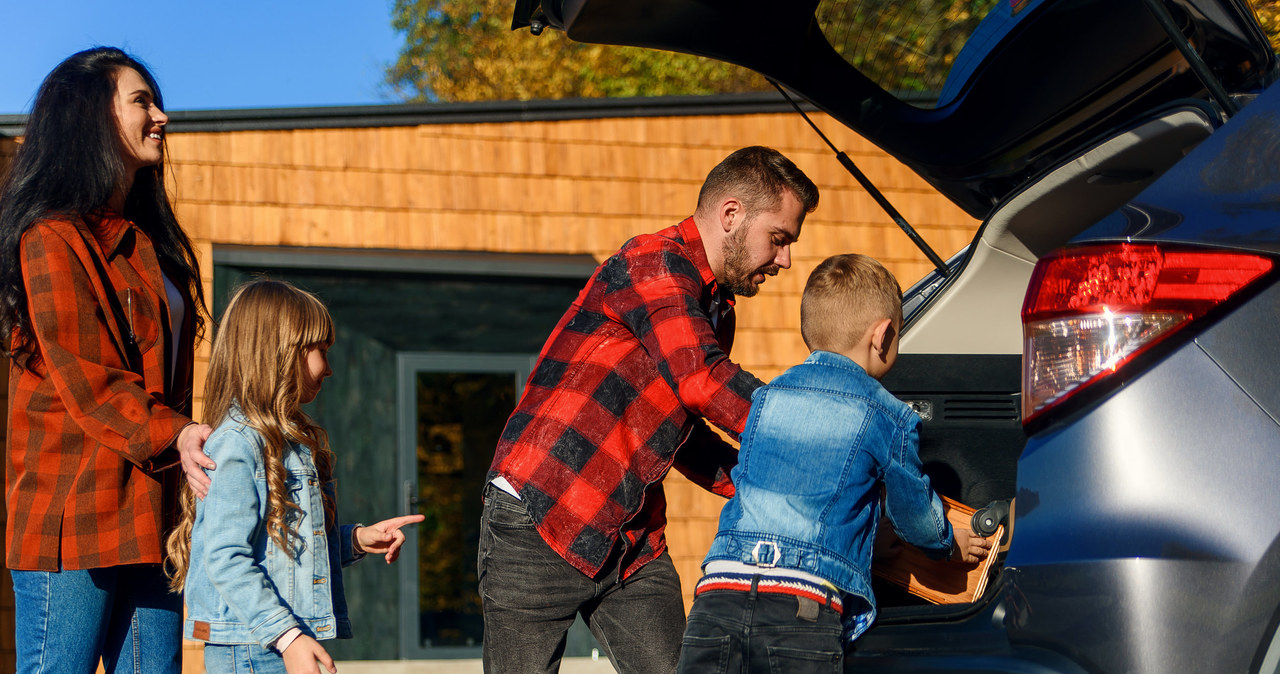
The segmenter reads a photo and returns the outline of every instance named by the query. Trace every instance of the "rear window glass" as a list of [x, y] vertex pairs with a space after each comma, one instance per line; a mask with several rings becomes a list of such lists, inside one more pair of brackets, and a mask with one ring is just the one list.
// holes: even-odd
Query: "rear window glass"
[[845, 60], [886, 91], [918, 107], [928, 108], [945, 106], [958, 96], [983, 59], [1038, 0], [821, 0], [814, 15], [826, 39]]

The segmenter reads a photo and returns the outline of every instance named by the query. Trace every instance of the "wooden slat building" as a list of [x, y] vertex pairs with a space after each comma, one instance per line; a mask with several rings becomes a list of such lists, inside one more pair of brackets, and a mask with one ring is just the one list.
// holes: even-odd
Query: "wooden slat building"
[[[475, 541], [480, 485], [494, 439], [542, 341], [594, 267], [630, 236], [667, 227], [691, 213], [705, 172], [736, 147], [757, 144], [773, 146], [793, 159], [822, 188], [821, 205], [806, 221], [789, 270], [768, 281], [757, 297], [741, 300], [733, 359], [766, 380], [807, 355], [798, 331], [800, 294], [809, 271], [830, 253], [856, 251], [879, 257], [907, 287], [931, 268], [928, 262], [843, 169], [803, 120], [776, 96], [741, 96], [174, 112], [168, 137], [171, 190], [180, 219], [197, 244], [212, 308], [219, 312], [231, 286], [257, 272], [292, 280], [327, 299], [339, 328], [332, 360], [335, 373], [312, 413], [329, 431], [337, 455], [340, 502], [345, 519], [373, 521], [415, 506], [429, 515], [398, 567], [366, 563], [350, 570], [347, 583], [357, 638], [330, 651], [342, 659], [478, 657], [478, 597], [474, 597]], [[978, 224], [898, 162], [821, 113], [812, 118], [863, 169], [934, 248], [946, 258], [969, 242]], [[722, 503], [673, 472], [667, 480], [669, 544], [689, 600]], [[0, 601], [0, 671], [12, 671], [12, 598], [6, 573]], [[0, 167], [11, 154], [23, 120], [0, 116]], [[208, 351], [206, 343], [197, 364], [197, 413]], [[589, 649], [589, 637], [576, 630], [569, 649]]]

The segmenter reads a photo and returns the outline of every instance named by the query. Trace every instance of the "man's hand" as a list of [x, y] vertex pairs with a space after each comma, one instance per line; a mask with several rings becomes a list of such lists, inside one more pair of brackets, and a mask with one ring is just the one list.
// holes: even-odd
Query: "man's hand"
[[184, 427], [177, 438], [176, 447], [180, 456], [181, 464], [189, 485], [198, 498], [203, 499], [207, 494], [211, 480], [204, 471], [216, 468], [216, 463], [203, 453], [203, 445], [213, 430], [209, 425], [192, 423]]
[[290, 674], [318, 674], [322, 671], [318, 665], [323, 665], [324, 670], [332, 674], [336, 674], [337, 670], [335, 663], [324, 648], [313, 638], [304, 634], [295, 638], [289, 645], [282, 654], [286, 670]]
[[987, 558], [990, 553], [991, 543], [969, 530], [954, 529], [955, 543], [951, 557], [952, 561], [968, 564], [975, 564]]
[[379, 522], [371, 526], [356, 528], [355, 535], [358, 551], [376, 554], [383, 554], [388, 565], [395, 561], [405, 540], [405, 534], [399, 529], [405, 525], [423, 522], [425, 518], [421, 513], [393, 518]]

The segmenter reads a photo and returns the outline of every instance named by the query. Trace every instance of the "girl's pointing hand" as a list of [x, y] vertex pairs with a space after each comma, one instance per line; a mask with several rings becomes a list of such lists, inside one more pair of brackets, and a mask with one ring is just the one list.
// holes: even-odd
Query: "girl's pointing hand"
[[355, 530], [356, 547], [358, 552], [377, 554], [383, 554], [388, 564], [395, 561], [405, 540], [405, 535], [400, 529], [405, 526], [422, 522], [426, 517], [421, 514], [414, 514], [387, 519], [370, 526], [360, 527]]

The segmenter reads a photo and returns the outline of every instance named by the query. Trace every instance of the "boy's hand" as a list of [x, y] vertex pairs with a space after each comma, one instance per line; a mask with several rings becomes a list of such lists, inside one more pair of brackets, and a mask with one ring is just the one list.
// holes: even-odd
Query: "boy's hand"
[[967, 564], [974, 564], [987, 558], [990, 553], [991, 542], [975, 534], [971, 530], [954, 529], [955, 543], [950, 560]]
[[388, 565], [395, 561], [405, 540], [405, 534], [399, 529], [403, 526], [422, 522], [425, 518], [421, 513], [393, 518], [379, 522], [373, 525], [356, 529], [355, 536], [359, 551], [376, 554], [383, 554]]
[[304, 634], [298, 636], [287, 647], [282, 654], [287, 674], [320, 674], [321, 670], [318, 664], [323, 665], [324, 670], [332, 674], [336, 674], [337, 670], [335, 663], [324, 648], [313, 638]]

